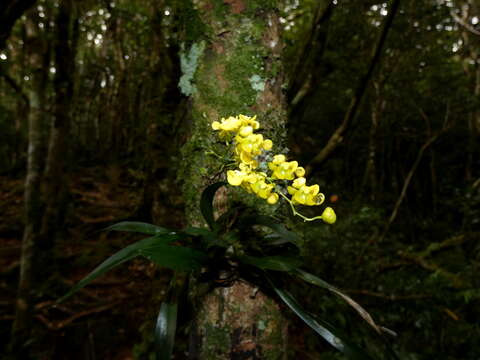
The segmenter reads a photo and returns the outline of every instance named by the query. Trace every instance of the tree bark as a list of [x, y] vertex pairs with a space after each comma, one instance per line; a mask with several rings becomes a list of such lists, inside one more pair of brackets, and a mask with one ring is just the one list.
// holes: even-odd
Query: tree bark
[[375, 100], [372, 105], [371, 116], [371, 122], [369, 134], [368, 151], [367, 160], [363, 182], [363, 186], [370, 196], [370, 200], [374, 200], [378, 191], [377, 186], [378, 183], [377, 178], [377, 151], [378, 129], [383, 111], [386, 106], [386, 102], [383, 98], [382, 94], [383, 88], [383, 84], [380, 82], [374, 82], [375, 94]]
[[57, 231], [62, 225], [68, 189], [68, 177], [66, 171], [69, 153], [68, 144], [70, 125], [71, 108], [73, 92], [73, 80], [75, 65], [75, 38], [73, 37], [74, 29], [78, 24], [75, 18], [75, 11], [72, 0], [63, 0], [60, 4], [56, 22], [55, 67], [56, 71], [54, 81], [55, 98], [54, 113], [50, 134], [47, 158], [43, 180], [42, 192], [44, 203], [40, 236], [40, 245], [42, 252], [43, 263], [48, 264], [48, 259], [51, 258]]
[[12, 344], [14, 352], [18, 347], [23, 347], [23, 343], [28, 339], [32, 317], [32, 303], [34, 296], [34, 277], [36, 269], [35, 264], [38, 253], [38, 236], [41, 226], [40, 221], [42, 213], [41, 187], [44, 143], [44, 112], [46, 77], [46, 69], [44, 59], [46, 55], [46, 45], [43, 40], [37, 25], [34, 21], [27, 19], [25, 24], [26, 30], [26, 42], [25, 47], [28, 54], [28, 64], [31, 70], [31, 85], [27, 91], [30, 105], [28, 116], [28, 140], [27, 171], [24, 196], [25, 226], [22, 242], [22, 247], [20, 263], [20, 272], [15, 319], [12, 329]]
[[[187, 135], [188, 140], [181, 151], [183, 159], [179, 175], [184, 181], [183, 191], [186, 201], [186, 215], [190, 225], [202, 225], [199, 209], [200, 194], [206, 185], [225, 178], [216, 158], [204, 154], [215, 146], [216, 138], [211, 128], [211, 122], [226, 117], [241, 114], [252, 116], [256, 115], [262, 126], [262, 132], [278, 146], [277, 151], [285, 152], [284, 148], [286, 115], [286, 102], [282, 91], [283, 72], [280, 60], [282, 48], [277, 10], [271, 2], [230, 0], [221, 2], [201, 1], [183, 2], [182, 14], [189, 14], [185, 34], [186, 43], [181, 54], [183, 74], [179, 84], [183, 93], [190, 96], [191, 106]], [[206, 296], [199, 306], [192, 337], [190, 359], [285, 359], [286, 323], [276, 303], [257, 291], [254, 286], [246, 282], [237, 281], [231, 287], [218, 289]], [[216, 199], [218, 203], [226, 203], [232, 197], [225, 191]]]

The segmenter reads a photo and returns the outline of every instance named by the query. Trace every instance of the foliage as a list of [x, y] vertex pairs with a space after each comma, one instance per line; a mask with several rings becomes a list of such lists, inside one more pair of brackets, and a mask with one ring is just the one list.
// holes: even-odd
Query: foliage
[[[247, 209], [240, 212], [233, 207], [215, 220], [213, 210], [213, 200], [215, 192], [226, 183], [216, 183], [204, 189], [200, 206], [202, 214], [210, 229], [191, 227], [181, 230], [173, 231], [147, 223], [131, 222], [118, 223], [106, 229], [112, 231], [132, 231], [152, 236], [128, 246], [107, 259], [81, 281], [67, 294], [59, 300], [61, 302], [101, 275], [126, 261], [138, 256], [143, 256], [157, 265], [169, 268], [178, 272], [196, 273], [198, 278], [211, 284], [221, 283], [225, 280], [216, 277], [223, 271], [231, 274], [226, 278], [251, 280], [266, 292], [272, 289], [302, 320], [333, 346], [352, 359], [373, 359], [365, 351], [350, 342], [349, 337], [335, 326], [315, 316], [303, 309], [299, 302], [286, 290], [279, 280], [285, 277], [278, 274], [284, 272], [314, 285], [325, 288], [343, 299], [357, 311], [374, 329], [380, 337], [384, 328], [378, 326], [367, 312], [348, 296], [319, 278], [300, 269], [302, 263], [297, 245], [300, 239], [272, 218], [258, 215]], [[161, 306], [155, 330], [157, 359], [170, 359], [173, 349], [173, 342], [177, 320], [178, 296], [181, 287], [188, 286], [185, 282], [177, 281], [174, 274], [167, 299]], [[258, 229], [259, 225], [265, 226], [274, 231], [268, 233]], [[395, 358], [395, 353], [389, 354]]]

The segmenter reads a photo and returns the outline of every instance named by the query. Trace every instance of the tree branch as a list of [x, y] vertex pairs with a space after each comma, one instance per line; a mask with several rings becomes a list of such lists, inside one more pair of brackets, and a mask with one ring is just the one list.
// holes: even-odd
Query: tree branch
[[312, 77], [312, 69], [322, 56], [325, 48], [328, 26], [328, 21], [331, 19], [335, 5], [333, 0], [331, 0], [325, 9], [320, 4], [317, 8], [313, 23], [311, 27], [309, 35], [302, 48], [299, 56], [297, 56], [297, 60], [293, 67], [294, 71], [290, 74], [293, 79], [292, 84], [288, 92], [287, 97], [290, 101], [291, 108], [290, 111], [292, 111], [311, 89]]
[[447, 105], [446, 118], [444, 124], [441, 130], [435, 134], [429, 137], [419, 150], [415, 161], [412, 166], [404, 182], [401, 192], [383, 232], [379, 239], [379, 242], [383, 240], [388, 232], [398, 213], [400, 207], [406, 195], [407, 190], [415, 172], [423, 157], [424, 152], [445, 132], [450, 128], [450, 124], [448, 122], [449, 107]]
[[15, 23], [37, 0], [0, 0], [0, 50], [4, 49], [6, 45], [6, 41], [10, 35], [12, 29]]
[[324, 148], [312, 159], [306, 168], [307, 175], [311, 174], [337, 147], [341, 143], [351, 124], [355, 119], [373, 74], [375, 69], [379, 62], [386, 39], [386, 38], [391, 27], [399, 6], [400, 0], [394, 0], [390, 8], [390, 10], [386, 19], [371, 61], [367, 71], [360, 81], [342, 122], [340, 125], [331, 136]]
[[29, 99], [19, 84], [9, 75], [4, 71], [3, 70], [1, 66], [0, 67], [0, 77], [4, 78], [7, 84], [9, 84], [11, 88], [15, 90], [20, 96], [27, 106], [28, 108], [29, 104]]
[[456, 22], [470, 32], [476, 35], [480, 36], [480, 31], [476, 30], [474, 27], [469, 24], [463, 19], [461, 18], [452, 10], [450, 13], [452, 17], [455, 21]]

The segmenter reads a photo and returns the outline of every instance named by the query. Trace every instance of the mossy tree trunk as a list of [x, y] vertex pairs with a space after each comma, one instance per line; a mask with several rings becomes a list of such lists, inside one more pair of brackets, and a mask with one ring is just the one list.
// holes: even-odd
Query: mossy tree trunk
[[[215, 147], [216, 138], [211, 128], [211, 122], [226, 117], [241, 114], [251, 116], [256, 115], [261, 124], [261, 132], [273, 141], [278, 152], [284, 151], [286, 108], [282, 87], [284, 81], [281, 60], [282, 43], [276, 2], [239, 0], [206, 1], [184, 1], [180, 13], [185, 19], [185, 38], [181, 54], [182, 75], [179, 85], [183, 93], [191, 98], [191, 106], [187, 134], [188, 139], [182, 150], [183, 159], [180, 174], [184, 182], [187, 218], [190, 225], [202, 225], [199, 209], [200, 194], [205, 187], [211, 183], [224, 179], [224, 173], [217, 159], [206, 154], [207, 150]], [[251, 284], [239, 281], [226, 288], [218, 288], [204, 298], [198, 309], [197, 318], [191, 334], [190, 358], [195, 359], [284, 359], [286, 355], [286, 323], [276, 303], [261, 293]], [[228, 203], [230, 195], [225, 190], [216, 203]]]

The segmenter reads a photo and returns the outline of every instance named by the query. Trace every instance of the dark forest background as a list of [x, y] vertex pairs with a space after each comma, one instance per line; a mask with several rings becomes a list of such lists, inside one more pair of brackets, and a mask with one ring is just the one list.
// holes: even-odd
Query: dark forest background
[[[478, 359], [480, 352], [480, 61], [480, 5], [477, 0], [410, 0], [383, 2], [368, 0], [285, 0], [279, 2], [286, 80], [283, 87], [288, 101], [288, 144], [291, 156], [306, 166], [312, 181], [319, 183], [339, 217], [334, 226], [296, 221], [293, 228], [304, 236], [307, 246], [304, 256], [310, 268], [360, 302], [378, 321], [399, 334], [392, 342], [401, 359]], [[7, 358], [21, 358], [18, 352], [7, 354], [15, 339], [11, 337], [13, 325], [30, 317], [28, 341], [21, 346], [33, 359], [118, 359], [147, 358], [152, 318], [165, 292], [168, 272], [138, 259], [101, 278], [62, 305], [55, 305], [55, 300], [107, 256], [132, 241], [134, 237], [98, 231], [118, 221], [136, 220], [174, 227], [185, 225], [184, 202], [178, 176], [179, 149], [183, 142], [189, 100], [177, 86], [182, 73], [180, 59], [184, 44], [183, 25], [189, 21], [190, 0], [2, 0], [0, 7], [0, 339], [0, 352]], [[299, 285], [294, 289], [313, 313], [320, 313], [343, 325], [360, 344], [369, 341], [354, 312], [325, 294]], [[292, 359], [344, 359], [292, 316], [289, 352]], [[39, 247], [37, 262], [43, 264], [34, 278], [22, 278], [20, 270], [29, 260], [21, 255], [22, 240], [33, 236]], [[18, 311], [17, 295], [34, 289], [35, 299], [28, 311]], [[181, 328], [175, 358], [185, 358], [188, 327]], [[215, 6], [226, 6], [230, 1], [214, 1]]]

